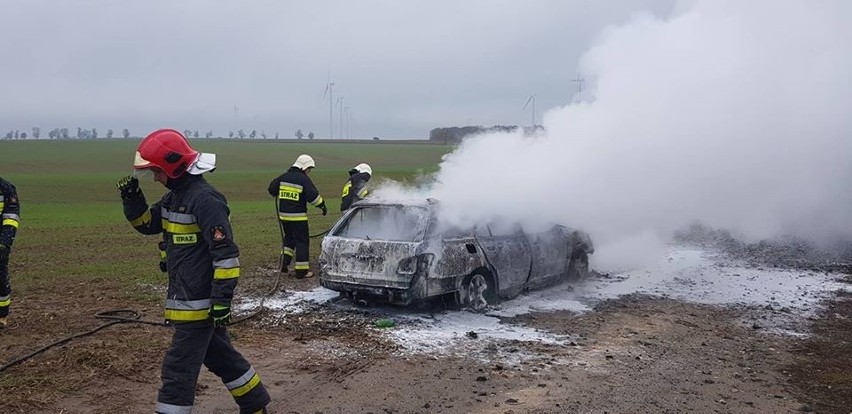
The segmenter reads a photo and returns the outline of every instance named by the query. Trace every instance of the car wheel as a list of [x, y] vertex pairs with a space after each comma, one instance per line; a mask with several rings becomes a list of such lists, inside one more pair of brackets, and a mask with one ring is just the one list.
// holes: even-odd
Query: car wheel
[[576, 281], [584, 279], [588, 276], [589, 272], [588, 254], [583, 250], [576, 250], [571, 256], [567, 270], [567, 279], [570, 281]]
[[465, 307], [476, 312], [482, 312], [491, 304], [496, 303], [495, 287], [490, 278], [480, 273], [474, 273], [467, 281], [464, 287], [463, 298], [463, 303]]

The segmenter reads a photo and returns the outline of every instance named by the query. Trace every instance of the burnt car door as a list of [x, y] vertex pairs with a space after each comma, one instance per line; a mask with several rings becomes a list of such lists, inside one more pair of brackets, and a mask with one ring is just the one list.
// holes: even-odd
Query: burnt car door
[[566, 237], [563, 230], [557, 226], [553, 226], [548, 231], [532, 233], [527, 235], [530, 245], [532, 257], [532, 270], [528, 282], [528, 287], [533, 288], [547, 283], [563, 275], [567, 268], [567, 262], [570, 253]]
[[531, 253], [529, 244], [520, 226], [491, 226], [478, 226], [475, 230], [477, 242], [480, 246], [485, 257], [495, 273], [499, 289], [498, 293], [501, 297], [508, 298], [514, 297], [522, 291], [530, 273], [531, 261]]

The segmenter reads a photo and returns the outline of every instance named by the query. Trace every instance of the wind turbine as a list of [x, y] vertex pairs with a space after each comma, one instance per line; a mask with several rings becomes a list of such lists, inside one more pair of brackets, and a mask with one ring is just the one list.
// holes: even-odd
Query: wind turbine
[[580, 74], [578, 72], [576, 80], [575, 79], [571, 81], [577, 83], [578, 102], [582, 102], [582, 88], [583, 84], [585, 81], [585, 79], [581, 78]]
[[524, 106], [522, 110], [525, 110], [527, 106], [531, 103], [531, 125], [534, 129], [536, 124], [535, 117], [535, 105], [536, 95], [534, 94], [529, 97]]
[[326, 95], [328, 95], [329, 103], [329, 118], [330, 138], [333, 139], [333, 108], [332, 110], [333, 104], [333, 86], [336, 84], [330, 79], [330, 75], [326, 86], [323, 97], [324, 99]]
[[343, 113], [344, 109], [345, 98], [344, 96], [340, 96], [337, 101], [337, 104], [340, 108], [340, 116], [339, 120], [340, 124], [340, 134], [341, 138], [344, 138], [344, 117]]

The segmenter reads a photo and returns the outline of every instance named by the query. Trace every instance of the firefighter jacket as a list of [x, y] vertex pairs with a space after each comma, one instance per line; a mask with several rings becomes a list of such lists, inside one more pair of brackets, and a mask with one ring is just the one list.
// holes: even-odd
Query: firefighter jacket
[[239, 251], [234, 239], [229, 220], [229, 210], [225, 197], [211, 186], [202, 176], [185, 175], [168, 183], [169, 190], [160, 201], [149, 207], [140, 191], [136, 197], [123, 200], [124, 214], [133, 227], [142, 234], [163, 234], [166, 253], [166, 266], [169, 278], [165, 314], [166, 321], [177, 323], [207, 320], [211, 304], [230, 305], [240, 272]]
[[341, 205], [341, 212], [349, 209], [354, 202], [364, 199], [369, 192], [366, 187], [367, 183], [370, 179], [370, 175], [366, 173], [355, 172], [350, 175], [350, 178], [343, 187]]
[[279, 219], [283, 221], [307, 221], [307, 202], [319, 208], [325, 207], [325, 202], [311, 180], [302, 170], [297, 167], [291, 167], [288, 171], [273, 180], [268, 187], [269, 194], [278, 199], [278, 203]]
[[11, 246], [15, 238], [20, 218], [20, 206], [15, 186], [0, 177], [0, 245]]

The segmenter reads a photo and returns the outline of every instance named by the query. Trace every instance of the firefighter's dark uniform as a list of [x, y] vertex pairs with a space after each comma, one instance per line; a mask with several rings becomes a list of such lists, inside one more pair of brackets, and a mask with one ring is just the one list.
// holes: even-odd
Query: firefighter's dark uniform
[[9, 313], [9, 309], [11, 301], [11, 289], [8, 271], [8, 257], [15, 238], [20, 218], [20, 206], [15, 186], [0, 177], [0, 245], [6, 250], [0, 259], [0, 318], [5, 318]]
[[169, 281], [165, 313], [165, 318], [175, 329], [171, 346], [165, 356], [162, 367], [162, 387], [159, 391], [156, 412], [167, 414], [190, 413], [194, 402], [195, 388], [202, 363], [221, 378], [239, 406], [241, 413], [254, 413], [269, 404], [270, 398], [254, 369], [231, 344], [226, 327], [214, 328], [209, 318], [209, 310], [213, 304], [229, 306], [240, 274], [239, 250], [233, 239], [226, 199], [200, 176], [187, 174], [175, 180], [169, 180], [169, 191], [162, 199], [149, 208], [141, 191], [137, 196], [123, 200], [125, 216], [137, 231], [144, 234], [164, 233]]
[[304, 277], [309, 269], [309, 230], [307, 212], [307, 202], [321, 209], [325, 209], [325, 202], [315, 186], [306, 173], [299, 168], [294, 166], [271, 182], [268, 188], [269, 194], [278, 199], [278, 210], [279, 220], [284, 232], [282, 251], [283, 258], [282, 269], [287, 267], [295, 257], [295, 268], [296, 277]]
[[350, 208], [354, 202], [364, 199], [368, 193], [366, 186], [370, 178], [370, 174], [358, 172], [352, 169], [355, 172], [350, 172], [350, 178], [343, 187], [341, 205], [341, 212], [345, 211]]

